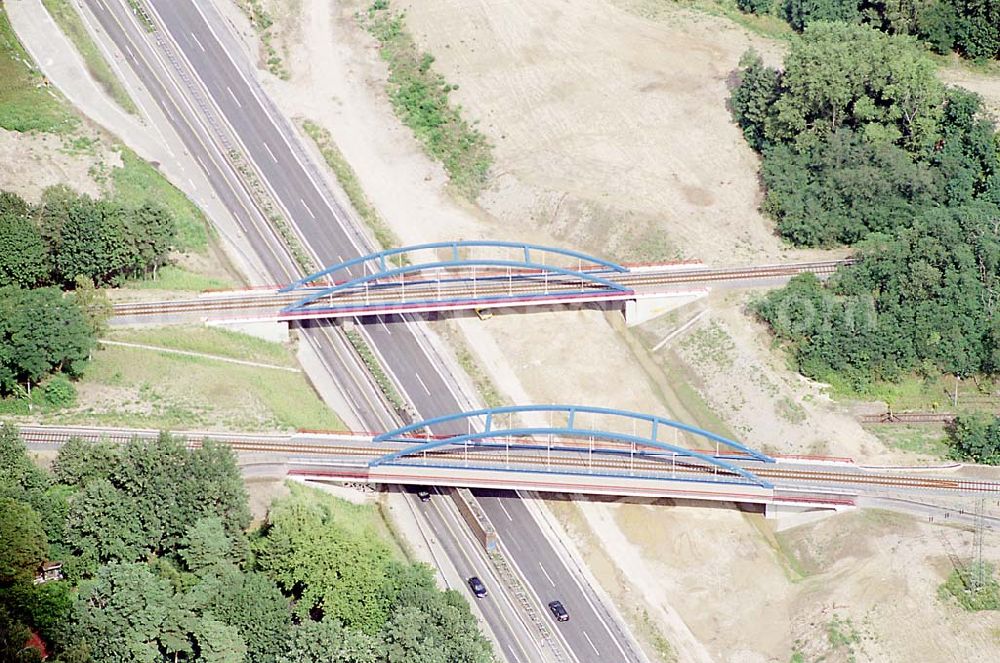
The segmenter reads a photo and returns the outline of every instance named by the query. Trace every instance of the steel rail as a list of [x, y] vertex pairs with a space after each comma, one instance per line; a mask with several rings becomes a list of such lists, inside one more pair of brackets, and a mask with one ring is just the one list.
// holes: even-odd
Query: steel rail
[[[822, 262], [732, 269], [670, 270], [609, 274], [605, 278], [643, 295], [643, 289], [662, 286], [788, 277], [807, 272], [827, 274], [850, 261], [828, 261]], [[124, 302], [113, 305], [116, 317], [127, 317], [181, 313], [240, 311], [251, 309], [279, 309], [300, 299], [301, 293], [281, 293], [268, 291], [260, 293], [242, 293], [231, 296], [217, 295], [181, 300], [154, 302]], [[501, 283], [508, 274], [478, 275], [474, 296], [483, 298], [537, 293], [544, 287], [553, 297], [558, 297], [561, 290], [593, 289], [596, 295], [609, 299], [636, 296], [629, 294], [608, 291], [572, 280], [550, 279], [544, 283], [520, 275], [511, 282]], [[442, 299], [452, 295], [470, 295], [469, 281], [460, 280], [447, 283], [423, 280], [411, 282], [406, 285], [409, 300], [421, 297], [432, 300]], [[337, 303], [400, 302], [400, 293], [383, 285], [379, 288], [342, 294], [337, 297]]]

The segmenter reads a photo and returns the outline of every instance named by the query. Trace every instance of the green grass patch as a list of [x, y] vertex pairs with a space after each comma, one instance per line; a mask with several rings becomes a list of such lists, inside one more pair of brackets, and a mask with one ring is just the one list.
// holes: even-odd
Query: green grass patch
[[144, 329], [127, 329], [113, 330], [103, 336], [110, 340], [144, 344], [176, 350], [205, 353], [239, 360], [252, 361], [288, 367], [297, 367], [297, 362], [289, 350], [284, 345], [237, 332], [215, 327], [163, 327]]
[[[831, 396], [846, 400], [872, 400], [886, 402], [893, 411], [956, 411], [954, 402], [956, 379], [952, 376], [941, 375], [923, 376], [914, 374], [905, 377], [897, 382], [876, 382], [862, 389], [854, 388], [845, 381], [838, 380], [836, 375], [826, 377], [831, 387]], [[995, 385], [989, 378], [977, 377], [958, 381], [957, 411], [987, 411], [994, 412], [1000, 410], [1000, 399], [995, 394]]]
[[456, 330], [448, 329], [447, 338], [456, 355], [456, 359], [463, 370], [468, 374], [487, 407], [501, 407], [510, 404], [497, 387], [483, 367], [481, 362], [470, 351], [462, 336]]
[[21, 132], [36, 131], [55, 133], [65, 133], [75, 129], [80, 125], [77, 117], [54, 89], [48, 87], [46, 80], [37, 69], [15, 35], [3, 5], [0, 0], [0, 126], [8, 130]]
[[939, 588], [938, 593], [940, 598], [944, 600], [954, 600], [967, 611], [1000, 610], [1000, 585], [995, 578], [994, 567], [986, 562], [980, 570], [975, 565], [953, 570], [946, 581]]
[[404, 14], [390, 9], [388, 0], [375, 0], [364, 15], [362, 23], [379, 43], [381, 56], [389, 67], [388, 96], [398, 117], [410, 128], [429, 154], [443, 164], [453, 186], [464, 196], [474, 199], [485, 185], [493, 160], [492, 149], [485, 135], [464, 119], [459, 106], [449, 103], [449, 93], [458, 87], [446, 82], [443, 77], [432, 69], [433, 55], [420, 51], [405, 25]]
[[668, 21], [678, 8], [687, 9], [714, 16], [724, 17], [754, 33], [769, 38], [779, 40], [789, 40], [795, 33], [784, 19], [776, 15], [757, 15], [740, 11], [734, 0], [612, 0], [612, 3], [620, 6], [634, 14], [649, 19], [660, 21]]
[[302, 124], [303, 129], [314, 142], [356, 211], [373, 233], [378, 244], [384, 249], [401, 246], [399, 239], [371, 203], [362, 188], [355, 172], [339, 149], [326, 129], [309, 120], [304, 120]]
[[948, 457], [950, 447], [942, 424], [877, 424], [865, 427], [889, 447], [943, 459]]
[[111, 173], [112, 191], [112, 198], [130, 206], [138, 206], [150, 199], [166, 207], [172, 214], [177, 224], [177, 245], [180, 250], [205, 253], [208, 248], [210, 235], [209, 224], [199, 208], [178, 189], [168, 182], [166, 178], [154, 167], [142, 159], [127, 147], [119, 146], [123, 162], [123, 167], [113, 169]]
[[80, 14], [73, 8], [68, 0], [42, 0], [45, 7], [60, 28], [67, 36], [82, 57], [88, 71], [97, 82], [120, 107], [130, 114], [138, 115], [138, 109], [126, 90], [115, 74], [91, 37], [82, 21]]
[[182, 291], [201, 292], [208, 290], [226, 290], [236, 288], [236, 284], [231, 280], [227, 280], [214, 277], [205, 276], [174, 265], [166, 265], [157, 269], [156, 278], [142, 279], [134, 279], [127, 282], [126, 287], [130, 289]]
[[[107, 346], [96, 351], [82, 381], [78, 384], [79, 404], [76, 408], [41, 417], [45, 423], [110, 425], [168, 429], [204, 428], [230, 430], [344, 429], [343, 423], [317, 396], [302, 373], [239, 365], [212, 359], [115, 346]], [[110, 339], [204, 353], [264, 363], [295, 366], [291, 352], [282, 345], [223, 330], [203, 328], [165, 328], [161, 329], [118, 331], [109, 334]]]

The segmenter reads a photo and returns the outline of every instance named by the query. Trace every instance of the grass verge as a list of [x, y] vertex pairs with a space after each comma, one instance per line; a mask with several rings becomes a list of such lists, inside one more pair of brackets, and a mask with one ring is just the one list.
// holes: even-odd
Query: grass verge
[[398, 413], [402, 415], [408, 410], [405, 402], [397, 390], [361, 333], [353, 329], [345, 330], [345, 335], [375, 380], [378, 387]]
[[339, 149], [326, 129], [309, 120], [304, 120], [301, 125], [306, 134], [313, 140], [327, 164], [334, 174], [354, 208], [365, 223], [371, 230], [381, 248], [386, 249], [400, 246], [399, 239], [371, 203], [362, 188], [355, 172]]
[[288, 80], [289, 72], [285, 67], [283, 61], [273, 43], [273, 36], [271, 29], [274, 23], [272, 17], [264, 8], [260, 0], [237, 0], [237, 4], [248, 18], [257, 32], [265, 51], [266, 56], [265, 61], [268, 71], [283, 80]]
[[202, 292], [208, 290], [225, 290], [237, 287], [234, 281], [221, 279], [196, 273], [175, 265], [165, 265], [157, 270], [156, 279], [134, 279], [127, 282], [126, 287], [135, 290], [160, 290]]
[[943, 600], [953, 599], [964, 609], [971, 612], [986, 610], [1000, 610], [1000, 585], [995, 578], [993, 566], [984, 562], [979, 574], [976, 567], [972, 565], [961, 569], [954, 569], [945, 582], [940, 586], [938, 591], [939, 597]]
[[177, 244], [179, 250], [205, 253], [208, 249], [210, 234], [209, 225], [201, 210], [178, 189], [171, 184], [158, 170], [135, 154], [132, 150], [124, 146], [119, 146], [123, 163], [122, 168], [115, 168], [111, 173], [112, 190], [111, 197], [129, 206], [138, 206], [148, 200], [152, 200], [166, 207], [172, 214], [177, 224]]
[[430, 156], [442, 163], [457, 191], [470, 199], [475, 199], [486, 184], [488, 173], [493, 163], [492, 149], [485, 135], [464, 119], [459, 106], [451, 104], [447, 95], [458, 87], [448, 84], [443, 77], [432, 69], [433, 56], [420, 50], [405, 26], [404, 13], [391, 10], [388, 0], [374, 0], [362, 18], [363, 25], [379, 43], [381, 58], [388, 64], [389, 74], [387, 92], [396, 114], [414, 133]]
[[54, 90], [50, 89], [46, 80], [37, 69], [15, 35], [3, 5], [0, 0], [0, 127], [8, 130], [21, 132], [38, 131], [54, 133], [68, 133], [79, 126], [79, 120]]
[[948, 458], [950, 447], [942, 424], [878, 424], [865, 427], [885, 444], [890, 447], [914, 453], [927, 455], [942, 459]]
[[138, 115], [137, 107], [115, 74], [91, 37], [84, 24], [79, 13], [73, 8], [68, 0], [42, 0], [44, 6], [60, 28], [68, 37], [82, 58], [88, 71], [97, 82], [120, 107], [130, 114]]
[[[142, 349], [108, 346], [95, 352], [84, 378], [77, 386], [79, 395], [77, 407], [40, 417], [44, 423], [114, 425], [166, 429], [283, 430], [305, 429], [343, 429], [342, 421], [318, 398], [302, 374], [228, 363], [206, 358], [167, 354]], [[112, 340], [132, 342], [281, 365], [295, 365], [290, 351], [284, 346], [236, 333], [210, 328], [178, 328], [114, 331], [106, 335]]]

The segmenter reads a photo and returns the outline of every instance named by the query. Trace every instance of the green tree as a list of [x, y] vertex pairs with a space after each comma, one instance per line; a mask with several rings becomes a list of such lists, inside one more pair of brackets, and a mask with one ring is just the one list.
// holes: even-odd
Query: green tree
[[149, 533], [145, 530], [136, 505], [106, 479], [93, 479], [72, 500], [66, 523], [67, 544], [74, 553], [81, 558], [83, 572], [88, 575], [96, 571], [98, 565], [113, 562], [133, 562], [142, 559], [150, 549]]
[[859, 23], [862, 17], [858, 0], [785, 0], [784, 9], [785, 18], [794, 29], [801, 32], [810, 24], [817, 21], [837, 21], [849, 23]]
[[954, 458], [992, 465], [1000, 464], [1000, 421], [995, 417], [979, 414], [959, 415], [947, 428], [948, 437], [951, 445], [951, 454]]
[[937, 129], [944, 99], [944, 87], [936, 77], [933, 63], [912, 38], [903, 35], [889, 36], [867, 26], [825, 22], [817, 22], [809, 25], [801, 37], [793, 40], [780, 81], [783, 92], [775, 104], [776, 117], [768, 139], [775, 142], [793, 142], [806, 143], [845, 127], [858, 131], [874, 142], [896, 144], [913, 153], [927, 153], [938, 139]]
[[180, 542], [178, 553], [188, 570], [199, 575], [209, 570], [229, 558], [233, 551], [233, 542], [227, 534], [220, 518], [216, 516], [200, 518], [191, 526], [184, 537]]
[[275, 503], [268, 516], [266, 535], [255, 542], [256, 561], [258, 566], [273, 577], [286, 592], [298, 595], [296, 610], [301, 618], [316, 610], [327, 618], [337, 619], [347, 627], [373, 634], [383, 625], [389, 614], [390, 602], [385, 576], [389, 553], [385, 545], [366, 531], [360, 531], [338, 521], [324, 504], [313, 502], [305, 492]]
[[0, 395], [12, 393], [19, 384], [36, 384], [47, 375], [59, 371], [74, 377], [80, 374], [95, 341], [78, 307], [55, 288], [28, 290], [9, 287], [0, 289]]
[[12, 663], [36, 663], [42, 660], [36, 649], [25, 647], [30, 637], [30, 631], [27, 626], [12, 616], [4, 605], [0, 602], [0, 661]]
[[247, 647], [247, 660], [251, 663], [274, 663], [282, 652], [287, 650], [292, 627], [290, 606], [288, 601], [270, 578], [263, 574], [254, 572], [245, 573], [229, 562], [215, 565], [213, 574], [205, 577], [191, 592], [192, 600], [199, 610], [210, 613], [222, 622], [235, 628]]
[[32, 217], [32, 211], [26, 203], [14, 194], [0, 191], [0, 286], [16, 285], [25, 288], [31, 288], [47, 284], [51, 270], [45, 245], [38, 226]]
[[745, 138], [752, 148], [761, 151], [766, 143], [767, 124], [773, 121], [773, 105], [780, 95], [779, 74], [776, 70], [764, 66], [762, 59], [755, 51], [750, 50], [743, 55], [740, 62], [740, 76], [731, 96], [730, 105], [734, 118], [743, 130]]
[[144, 564], [112, 564], [101, 568], [94, 580], [81, 583], [79, 594], [73, 605], [63, 640], [67, 648], [75, 646], [89, 649], [93, 663], [118, 663], [125, 660], [140, 663], [161, 663], [161, 654], [159, 637], [164, 627], [173, 599], [168, 583], [155, 577]]
[[959, 18], [955, 35], [956, 47], [964, 56], [975, 59], [987, 59], [1000, 57], [1000, 4], [993, 0], [942, 0], [953, 5]]
[[48, 541], [39, 516], [30, 505], [11, 499], [0, 499], [0, 540], [3, 544], [0, 548], [0, 586], [25, 581], [30, 582], [34, 577], [42, 562], [48, 558]]
[[60, 447], [52, 468], [55, 479], [62, 484], [82, 488], [95, 479], [107, 479], [121, 462], [121, 446], [107, 442], [94, 442], [77, 437], [72, 437]]

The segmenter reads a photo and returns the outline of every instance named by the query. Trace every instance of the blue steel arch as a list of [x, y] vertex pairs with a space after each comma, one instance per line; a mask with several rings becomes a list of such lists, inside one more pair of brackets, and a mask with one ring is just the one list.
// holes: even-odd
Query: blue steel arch
[[388, 269], [386, 259], [395, 256], [400, 256], [417, 251], [444, 248], [452, 248], [452, 261], [460, 261], [459, 249], [473, 247], [500, 248], [514, 248], [524, 251], [524, 264], [533, 263], [530, 256], [533, 251], [570, 257], [599, 266], [606, 270], [622, 273], [627, 272], [627, 268], [609, 261], [572, 250], [520, 242], [480, 240], [465, 240], [461, 241], [439, 242], [386, 249], [330, 266], [296, 281], [281, 289], [280, 292], [289, 292], [337, 271], [347, 270], [356, 265], [362, 265], [369, 262], [378, 263], [378, 271], [384, 272]]
[[[743, 477], [753, 483], [767, 489], [773, 488], [773, 484], [736, 465], [706, 454], [647, 438], [607, 431], [554, 427], [552, 428], [521, 428], [486, 431], [434, 440], [376, 458], [369, 462], [370, 467], [386, 464], [405, 456], [411, 456], [446, 446], [459, 445], [466, 441], [480, 440], [511, 435], [518, 436], [526, 436], [550, 434], [565, 434], [574, 433], [578, 435], [584, 433], [595, 438], [637, 443], [636, 444], [675, 453], [679, 456], [697, 458], [709, 464], [726, 470]], [[585, 453], [586, 449], [579, 449], [580, 453]]]
[[[771, 485], [739, 467], [712, 456], [659, 441], [657, 437], [660, 426], [681, 430], [724, 445], [761, 462], [775, 463], [773, 458], [750, 448], [736, 441], [700, 428], [654, 415], [610, 408], [576, 405], [525, 405], [482, 409], [437, 417], [418, 422], [375, 436], [374, 442], [396, 441], [401, 442], [414, 442], [413, 438], [406, 435], [435, 425], [485, 417], [484, 431], [434, 440], [375, 459], [370, 464], [378, 465], [400, 457], [466, 441], [516, 435], [525, 436], [544, 434], [572, 436], [592, 436], [597, 438], [632, 442], [696, 458], [738, 474], [768, 489]], [[579, 413], [606, 415], [647, 422], [651, 425], [649, 437], [644, 437], [576, 426], [575, 417]], [[493, 419], [496, 415], [526, 413], [524, 412], [554, 412], [568, 414], [566, 426], [517, 428], [493, 428]]]
[[366, 284], [408, 273], [417, 272], [438, 268], [483, 266], [496, 267], [510, 267], [520, 269], [531, 269], [570, 277], [582, 281], [586, 281], [610, 290], [631, 294], [631, 289], [590, 272], [584, 272], [538, 263], [502, 260], [473, 260], [445, 261], [408, 265], [363, 276], [316, 291], [310, 291], [309, 295], [286, 307], [282, 312], [293, 312], [302, 309], [315, 301], [338, 292], [349, 291]]

